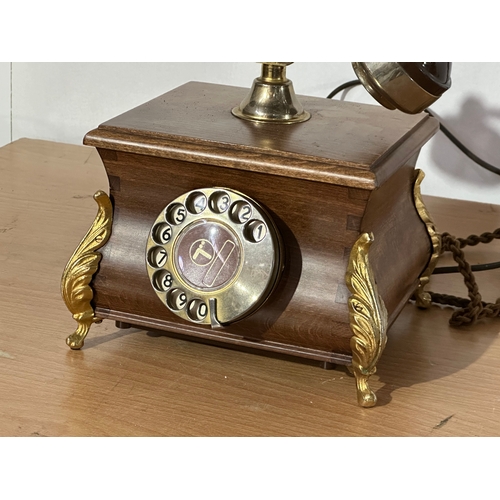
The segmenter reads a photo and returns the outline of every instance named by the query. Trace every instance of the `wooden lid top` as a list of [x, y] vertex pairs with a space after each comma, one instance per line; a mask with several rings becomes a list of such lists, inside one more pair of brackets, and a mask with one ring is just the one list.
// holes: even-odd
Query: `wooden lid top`
[[410, 115], [373, 105], [329, 100], [325, 98], [298, 96], [304, 108], [311, 113], [311, 119], [305, 123], [287, 124], [256, 123], [238, 119], [231, 114], [231, 109], [242, 101], [249, 89], [196, 82], [190, 82], [104, 123], [86, 135], [84, 144], [102, 148], [190, 161], [343, 185], [371, 189], [382, 183], [396, 169], [413, 156], [438, 128], [438, 122], [426, 114]]

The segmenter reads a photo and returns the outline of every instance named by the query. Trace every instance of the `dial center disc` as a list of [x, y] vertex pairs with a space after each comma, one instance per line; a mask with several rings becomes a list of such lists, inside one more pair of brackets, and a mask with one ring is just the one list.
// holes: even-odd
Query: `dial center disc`
[[236, 275], [240, 267], [241, 249], [237, 236], [227, 227], [217, 222], [208, 220], [203, 220], [193, 223], [186, 227], [179, 236], [175, 246], [174, 253], [175, 264], [182, 278], [194, 288], [206, 291], [216, 290], [228, 284]]

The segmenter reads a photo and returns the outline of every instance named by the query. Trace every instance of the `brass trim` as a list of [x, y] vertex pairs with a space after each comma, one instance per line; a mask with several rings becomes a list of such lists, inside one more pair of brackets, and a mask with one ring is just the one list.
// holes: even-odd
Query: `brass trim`
[[102, 191], [97, 191], [94, 196], [98, 206], [98, 212], [91, 227], [67, 263], [61, 279], [61, 294], [66, 305], [78, 325], [77, 330], [66, 339], [67, 345], [72, 349], [79, 349], [83, 346], [85, 338], [92, 324], [100, 321], [95, 316], [94, 310], [91, 304], [93, 293], [90, 283], [97, 269], [102, 256], [96, 251], [108, 241], [111, 231], [113, 210], [111, 201], [108, 195]]
[[244, 120], [256, 122], [288, 124], [299, 123], [309, 120], [311, 116], [309, 112], [304, 110], [295, 93], [292, 81], [286, 77], [286, 67], [293, 63], [287, 62], [263, 62], [261, 76], [254, 80], [250, 92], [240, 104], [231, 110], [232, 114], [236, 117]]
[[431, 241], [432, 253], [427, 267], [421, 275], [419, 279], [419, 284], [414, 294], [417, 307], [422, 308], [429, 308], [431, 305], [431, 298], [429, 293], [424, 290], [425, 287], [429, 282], [442, 250], [442, 241], [441, 236], [437, 231], [433, 221], [423, 201], [420, 187], [425, 175], [421, 169], [416, 169], [416, 179], [414, 185], [414, 200], [415, 206], [420, 217], [424, 223]]
[[[284, 252], [282, 240], [277, 227], [265, 208], [255, 200], [240, 192], [224, 187], [204, 187], [184, 193], [170, 202], [160, 213], [151, 226], [145, 250], [145, 264], [151, 285], [159, 299], [170, 311], [185, 320], [191, 322], [210, 325], [214, 328], [226, 326], [251, 314], [263, 305], [277, 285], [284, 267]], [[178, 267], [178, 245], [183, 236], [195, 225], [206, 223], [215, 224], [223, 227], [233, 234], [240, 254], [238, 268], [230, 279], [223, 286], [202, 288], [191, 282]], [[263, 221], [267, 229], [267, 234], [259, 243], [253, 242], [247, 236], [248, 225], [253, 221]], [[231, 214], [232, 207], [243, 201], [252, 208], [248, 220], [236, 222]], [[204, 302], [208, 309], [208, 314], [203, 318], [195, 319], [190, 316], [189, 304], [196, 299]], [[211, 206], [210, 200], [219, 193], [228, 197], [228, 207], [220, 213]], [[175, 289], [185, 294], [184, 306], [177, 308], [169, 304], [169, 296]], [[193, 195], [203, 195], [206, 201], [204, 208], [199, 212], [193, 211], [189, 201]], [[181, 222], [173, 223], [169, 215], [170, 209], [176, 206], [183, 207], [185, 215]], [[167, 225], [170, 230], [170, 238], [164, 242], [155, 235], [156, 228]], [[166, 274], [172, 277], [167, 289], [155, 285], [155, 276]], [[165, 260], [161, 265], [151, 262], [150, 254], [156, 250], [164, 250]]]
[[374, 276], [369, 261], [368, 252], [374, 238], [372, 233], [362, 233], [352, 248], [346, 274], [346, 284], [352, 294], [348, 302], [349, 307], [350, 325], [353, 335], [350, 342], [352, 353], [352, 371], [356, 379], [358, 404], [363, 407], [371, 407], [375, 405], [377, 400], [376, 396], [370, 388], [368, 382], [369, 377], [376, 372], [376, 365], [386, 345], [387, 337], [388, 314], [383, 301], [378, 292]]

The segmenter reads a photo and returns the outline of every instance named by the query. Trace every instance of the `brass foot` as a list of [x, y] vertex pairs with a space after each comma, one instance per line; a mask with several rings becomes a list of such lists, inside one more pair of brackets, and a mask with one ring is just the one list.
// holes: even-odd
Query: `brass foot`
[[112, 222], [112, 203], [107, 194], [99, 190], [93, 197], [98, 204], [98, 212], [93, 224], [69, 260], [63, 273], [61, 284], [61, 293], [67, 307], [78, 324], [76, 331], [67, 338], [66, 342], [71, 349], [80, 349], [92, 323], [100, 321], [95, 317], [92, 305], [93, 291], [90, 285], [93, 276], [97, 270], [102, 255], [96, 251], [108, 241], [110, 235]]
[[84, 322], [79, 320], [77, 329], [74, 333], [67, 337], [66, 342], [69, 347], [74, 350], [77, 350], [82, 348], [84, 344], [85, 339], [93, 322], [91, 318], [90, 320]]
[[428, 284], [429, 280], [422, 277], [416, 291], [414, 292], [414, 296], [415, 302], [417, 307], [421, 309], [426, 309], [430, 308], [432, 304], [432, 300], [430, 294], [425, 291], [425, 286]]
[[368, 382], [369, 377], [376, 371], [374, 370], [369, 374], [365, 374], [360, 367], [353, 368], [353, 373], [356, 379], [357, 395], [358, 404], [361, 406], [366, 408], [376, 406], [377, 398], [375, 394], [370, 388]]

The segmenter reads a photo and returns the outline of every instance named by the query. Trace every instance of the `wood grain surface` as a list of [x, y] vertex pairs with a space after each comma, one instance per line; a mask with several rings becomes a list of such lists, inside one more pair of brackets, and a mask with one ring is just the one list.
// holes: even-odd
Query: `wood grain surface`
[[[110, 178], [115, 210], [112, 235], [102, 251], [101, 267], [94, 281], [96, 306], [100, 317], [112, 317], [136, 324], [148, 324], [148, 318], [154, 318], [156, 327], [216, 339], [283, 352], [301, 352], [304, 356], [325, 361], [347, 362], [350, 354], [347, 298], [338, 294], [339, 285], [345, 289], [346, 255], [359, 235], [359, 225], [366, 201], [359, 197], [349, 197], [349, 188], [252, 172], [241, 173], [230, 169], [121, 152], [101, 151]], [[185, 192], [214, 185], [215, 181], [219, 187], [227, 187], [243, 193], [263, 204], [273, 218], [283, 239], [285, 251], [285, 269], [277, 288], [263, 307], [253, 315], [219, 330], [212, 330], [209, 325], [188, 324], [170, 312], [154, 293], [145, 268], [145, 249], [151, 226], [167, 204]], [[134, 318], [122, 316], [121, 312], [138, 316]], [[119, 189], [113, 189], [117, 182], [119, 178]], [[349, 228], [349, 218], [355, 222]]]
[[[376, 191], [369, 191], [287, 177], [283, 178], [251, 171], [245, 173], [213, 166], [108, 150], [99, 150], [111, 181], [110, 191], [115, 207], [112, 233], [109, 242], [101, 249], [102, 257], [99, 270], [93, 282], [97, 316], [142, 326], [324, 361], [350, 365], [351, 358], [349, 317], [347, 304], [349, 293], [345, 284], [348, 256], [361, 231], [373, 232], [375, 240], [370, 255], [379, 291], [388, 310], [390, 326], [414, 290], [430, 256], [430, 239], [414, 205], [413, 189], [415, 174], [412, 163], [403, 167]], [[221, 329], [213, 330], [210, 326], [188, 323], [170, 312], [158, 298], [151, 285], [146, 271], [145, 250], [150, 228], [167, 204], [185, 192], [210, 186], [214, 184], [243, 192], [265, 206], [277, 224], [285, 249], [285, 269], [277, 288], [263, 307], [249, 317]]]
[[[431, 245], [425, 226], [418, 216], [413, 199], [414, 165], [422, 144], [436, 129], [436, 122], [424, 114], [413, 116], [389, 112], [383, 108], [308, 97], [306, 102], [313, 114], [307, 125], [286, 126], [237, 120], [228, 110], [228, 102], [242, 100], [247, 89], [191, 82], [104, 123], [85, 137], [84, 142], [97, 147], [107, 172], [114, 209], [113, 227], [109, 241], [101, 250], [100, 268], [93, 282], [96, 316], [147, 328], [153, 328], [246, 347], [299, 356], [330, 363], [350, 364], [351, 357], [348, 295], [345, 280], [349, 254], [361, 231], [373, 233], [375, 241], [370, 257], [380, 294], [387, 308], [390, 326], [417, 286], [418, 279], [429, 261]], [[262, 203], [277, 225], [284, 247], [284, 272], [275, 291], [255, 314], [216, 330], [207, 325], [188, 324], [170, 312], [155, 294], [147, 276], [145, 249], [151, 227], [166, 205], [185, 192], [214, 186], [236, 190]], [[374, 182], [372, 189], [358, 189], [369, 172]], [[346, 168], [350, 176], [344, 177], [336, 172], [339, 167]], [[298, 172], [289, 162], [301, 164]]]
[[270, 123], [256, 123], [237, 119], [229, 111], [246, 96], [249, 89], [196, 82], [190, 82], [104, 123], [86, 135], [83, 143], [99, 148], [220, 166], [233, 169], [250, 171], [366, 189], [372, 189], [382, 184], [401, 165], [406, 163], [437, 130], [439, 122], [425, 113], [410, 115], [377, 106], [312, 97], [301, 97], [302, 104], [312, 113], [309, 122], [286, 126]]
[[[94, 219], [97, 208], [92, 196], [98, 189], [107, 190], [107, 178], [99, 156], [93, 148], [22, 139], [0, 149], [0, 435], [7, 436], [496, 436], [500, 435], [500, 319], [486, 320], [475, 326], [457, 329], [447, 324], [453, 310], [435, 306], [426, 312], [418, 310], [408, 303], [392, 327], [389, 341], [371, 383], [380, 401], [374, 409], [357, 407], [354, 380], [342, 366], [326, 371], [314, 364], [216, 347], [167, 334], [133, 329], [120, 330], [109, 319], [92, 328], [82, 351], [69, 351], [64, 339], [77, 327], [60, 296], [60, 280], [65, 264]], [[500, 206], [432, 198], [425, 198], [440, 230], [463, 236], [492, 230], [500, 226]], [[500, 294], [500, 269], [476, 275], [484, 299], [494, 301]], [[465, 296], [466, 291], [459, 275], [433, 276], [429, 289]], [[465, 250], [471, 264], [499, 260], [500, 241]]]

